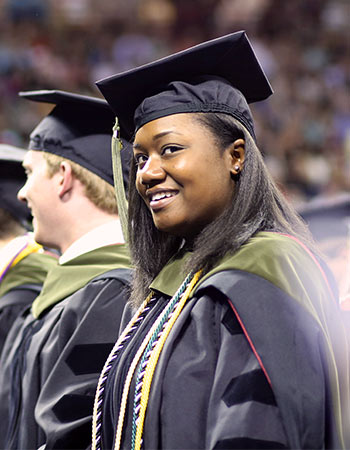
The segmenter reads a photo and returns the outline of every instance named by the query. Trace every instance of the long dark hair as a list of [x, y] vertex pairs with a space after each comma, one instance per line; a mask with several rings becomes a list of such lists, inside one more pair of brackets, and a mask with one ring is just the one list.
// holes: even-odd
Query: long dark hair
[[[239, 138], [245, 139], [245, 157], [243, 169], [235, 181], [235, 189], [232, 203], [223, 213], [201, 231], [191, 244], [192, 253], [186, 265], [186, 271], [203, 269], [204, 273], [211, 269], [225, 254], [235, 252], [255, 234], [260, 231], [276, 231], [286, 233], [297, 237], [309, 247], [313, 247], [312, 239], [304, 223], [293, 209], [286, 201], [269, 174], [261, 154], [254, 141], [244, 126], [230, 115], [221, 113], [199, 113], [192, 116], [212, 133], [222, 151]], [[130, 175], [129, 200], [129, 235], [131, 255], [135, 270], [131, 296], [131, 300], [134, 305], [140, 304], [148, 294], [148, 286], [166, 263], [179, 249], [184, 242], [181, 238], [164, 233], [156, 229], [150, 212], [135, 188], [136, 164], [133, 163]]]

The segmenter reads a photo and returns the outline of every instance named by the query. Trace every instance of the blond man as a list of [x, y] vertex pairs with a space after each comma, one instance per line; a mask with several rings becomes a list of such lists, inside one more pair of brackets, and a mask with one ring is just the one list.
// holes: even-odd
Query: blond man
[[[56, 105], [49, 115], [42, 120], [31, 134], [29, 148], [23, 163], [28, 178], [17, 197], [27, 204], [32, 213], [34, 238], [39, 244], [58, 249], [61, 255], [57, 266], [48, 273], [41, 293], [19, 321], [15, 323], [5, 345], [0, 370], [0, 442], [3, 448], [12, 449], [47, 448], [85, 448], [89, 445], [93, 398], [100, 370], [119, 332], [119, 322], [127, 297], [126, 290], [131, 273], [128, 252], [121, 229], [114, 192], [110, 142], [114, 117], [106, 103], [99, 99], [58, 91], [36, 91], [21, 94], [29, 99]], [[127, 178], [129, 152], [127, 147], [123, 152], [125, 173]]]

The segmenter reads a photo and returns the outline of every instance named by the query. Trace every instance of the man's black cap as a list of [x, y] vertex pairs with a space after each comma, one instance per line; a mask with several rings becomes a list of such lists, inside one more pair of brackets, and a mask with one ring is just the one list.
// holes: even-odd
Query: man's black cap
[[[30, 135], [29, 149], [51, 153], [68, 159], [91, 171], [112, 185], [114, 184], [113, 177], [111, 149], [111, 138], [115, 117], [107, 102], [103, 99], [57, 90], [39, 90], [18, 93], [21, 97], [38, 102], [50, 103], [55, 105], [51, 112], [45, 117], [41, 121]], [[131, 146], [122, 138], [124, 148], [122, 152], [123, 174], [124, 184], [127, 184], [131, 153]]]
[[0, 208], [6, 211], [23, 226], [29, 230], [32, 217], [30, 211], [26, 204], [17, 199], [17, 193], [24, 184], [26, 180], [26, 175], [22, 163], [26, 150], [6, 144], [0, 144]]
[[248, 104], [265, 99], [272, 94], [272, 90], [244, 30], [215, 39], [203, 43], [156, 61], [101, 80], [96, 83], [118, 118], [129, 139], [137, 129], [146, 123], [157, 118], [172, 114], [184, 112], [224, 112], [234, 116], [254, 135], [253, 121]]

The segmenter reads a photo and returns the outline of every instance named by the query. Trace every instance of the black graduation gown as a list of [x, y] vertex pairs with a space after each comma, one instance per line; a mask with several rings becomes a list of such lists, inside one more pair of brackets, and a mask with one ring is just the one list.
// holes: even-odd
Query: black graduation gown
[[[39, 305], [40, 317], [33, 316], [33, 309], [27, 309], [19, 320], [13, 326], [2, 355], [0, 374], [0, 447], [8, 449], [37, 449], [42, 445], [47, 449], [56, 449], [85, 448], [89, 446], [93, 399], [99, 374], [106, 358], [118, 334], [122, 312], [125, 305], [127, 294], [126, 290], [130, 277], [129, 262], [125, 246], [115, 245], [92, 251], [59, 267], [59, 276], [55, 278], [54, 273], [49, 273], [50, 289], [46, 290], [47, 295], [55, 286], [65, 288], [65, 273], [74, 275], [74, 279], [80, 278], [81, 288], [62, 299], [58, 297], [53, 304], [48, 305], [44, 302], [44, 311]], [[84, 272], [88, 272], [89, 281], [85, 283]], [[97, 264], [93, 267], [89, 262], [94, 260]], [[87, 264], [78, 264], [83, 260]], [[97, 276], [92, 276], [95, 269]]]
[[50, 268], [57, 263], [55, 258], [43, 253], [34, 253], [28, 255], [7, 272], [1, 284], [0, 294], [3, 293], [0, 297], [0, 355], [8, 333], [13, 323], [26, 306], [30, 305], [39, 294], [47, 273]]
[[[339, 418], [340, 399], [335, 392], [339, 389], [341, 375], [333, 373], [332, 350], [328, 339], [333, 332], [326, 329], [325, 324], [328, 320], [341, 329], [338, 309], [325, 285], [326, 281], [317, 266], [302, 249], [284, 245], [284, 239], [266, 237], [266, 233], [261, 237], [267, 239], [270, 252], [259, 252], [260, 238], [246, 247], [236, 259], [228, 260], [203, 279], [186, 304], [170, 333], [160, 355], [153, 378], [144, 423], [142, 449], [211, 449], [278, 448], [309, 449], [342, 448], [342, 427]], [[170, 297], [165, 286], [175, 278], [182, 262], [171, 264], [161, 274], [162, 282], [152, 284], [155, 300], [150, 303], [151, 308], [136, 330], [126, 342], [114, 362], [107, 379], [102, 407], [102, 450], [114, 447], [121, 400], [128, 369], [138, 348]], [[135, 374], [130, 385], [120, 449], [132, 449], [135, 379]], [[341, 395], [348, 396], [348, 381], [344, 380]], [[253, 266], [266, 267], [258, 274], [252, 272]], [[321, 318], [320, 304], [328, 317]], [[347, 423], [349, 415], [342, 419]], [[276, 251], [280, 257], [275, 261]], [[342, 399], [346, 404], [348, 397]]]

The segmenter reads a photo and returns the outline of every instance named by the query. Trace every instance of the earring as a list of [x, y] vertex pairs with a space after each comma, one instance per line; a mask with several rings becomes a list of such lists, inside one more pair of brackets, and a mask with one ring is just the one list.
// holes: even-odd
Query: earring
[[240, 171], [240, 167], [237, 163], [234, 167], [234, 169], [238, 174]]

